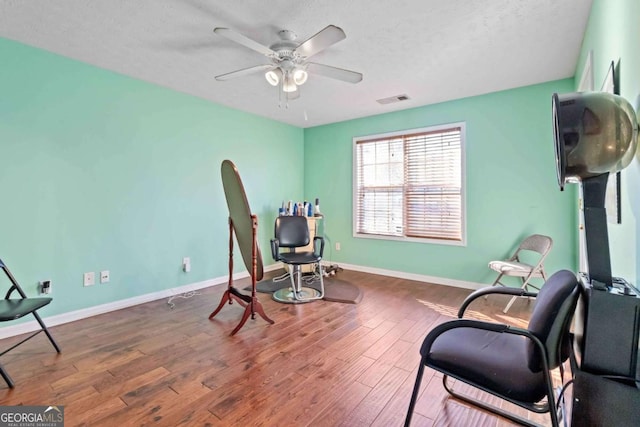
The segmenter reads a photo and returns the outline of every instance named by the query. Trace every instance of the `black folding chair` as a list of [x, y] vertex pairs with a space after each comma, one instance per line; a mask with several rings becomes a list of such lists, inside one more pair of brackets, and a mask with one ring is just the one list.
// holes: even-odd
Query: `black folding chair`
[[[45, 332], [48, 338], [58, 353], [62, 352], [58, 345], [39, 316], [37, 310], [49, 304], [53, 298], [46, 297], [28, 298], [14, 277], [4, 263], [0, 259], [0, 266], [12, 284], [4, 299], [0, 300], [0, 322], [12, 321], [32, 313], [41, 328], [11, 347], [1, 352], [0, 356], [2, 356], [35, 336], [41, 332]], [[14, 388], [14, 382], [0, 363], [0, 373], [10, 388]], [[11, 298], [11, 294], [15, 292], [19, 293], [19, 298]]]

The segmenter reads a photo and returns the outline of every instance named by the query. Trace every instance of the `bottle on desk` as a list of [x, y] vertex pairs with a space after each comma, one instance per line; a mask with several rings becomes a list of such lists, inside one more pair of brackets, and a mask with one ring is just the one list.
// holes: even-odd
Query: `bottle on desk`
[[320, 198], [316, 198], [315, 200], [314, 215], [314, 216], [318, 217], [322, 217], [323, 215], [320, 210], [319, 199]]

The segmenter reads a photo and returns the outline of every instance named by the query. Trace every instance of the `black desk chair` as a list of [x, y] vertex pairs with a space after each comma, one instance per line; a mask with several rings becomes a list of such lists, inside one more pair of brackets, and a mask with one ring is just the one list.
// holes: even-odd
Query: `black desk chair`
[[[49, 304], [53, 299], [47, 297], [35, 298], [28, 298], [4, 263], [0, 259], [0, 266], [12, 284], [4, 299], [0, 300], [0, 322], [12, 321], [32, 313], [41, 328], [16, 344], [5, 350], [0, 353], [1, 356], [14, 349], [41, 332], [45, 332], [49, 340], [59, 354], [61, 351], [58, 345], [39, 316], [37, 310]], [[14, 388], [14, 382], [0, 363], [0, 374], [10, 388]], [[19, 298], [10, 298], [13, 292], [19, 293]]]
[[[562, 365], [570, 355], [569, 329], [579, 294], [579, 288], [576, 276], [571, 271], [561, 270], [550, 277], [537, 295], [518, 288], [489, 287], [473, 292], [463, 303], [458, 314], [459, 319], [443, 323], [432, 330], [424, 340], [420, 352], [422, 357], [404, 426], [409, 426], [417, 398], [425, 366], [444, 373], [443, 383], [446, 390], [455, 397], [523, 425], [533, 426], [537, 425], [523, 418], [492, 405], [454, 391], [446, 382], [449, 376], [536, 413], [550, 413], [552, 425], [558, 427], [558, 415], [554, 399], [553, 385], [550, 371]], [[501, 324], [466, 319], [462, 319], [465, 310], [474, 299], [492, 293], [536, 297], [536, 303], [527, 329]]]
[[[311, 243], [310, 235], [306, 217], [300, 216], [278, 216], [275, 222], [275, 238], [271, 240], [271, 247], [273, 259], [292, 266], [293, 270], [290, 275], [291, 281], [291, 287], [274, 292], [273, 297], [276, 301], [290, 303], [307, 302], [324, 298], [324, 289], [322, 263], [322, 259], [324, 247], [324, 238], [320, 236], [314, 236], [313, 243], [313, 250], [300, 250]], [[301, 265], [317, 264], [319, 276], [320, 290], [302, 286]], [[288, 249], [282, 253], [281, 248]]]

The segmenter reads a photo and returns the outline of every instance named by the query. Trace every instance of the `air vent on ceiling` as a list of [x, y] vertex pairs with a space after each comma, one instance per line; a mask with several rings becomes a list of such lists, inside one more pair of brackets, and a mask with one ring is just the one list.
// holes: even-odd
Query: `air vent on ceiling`
[[384, 105], [402, 101], [405, 101], [410, 99], [408, 95], [404, 94], [400, 95], [398, 95], [386, 98], [380, 99], [377, 100], [377, 102]]

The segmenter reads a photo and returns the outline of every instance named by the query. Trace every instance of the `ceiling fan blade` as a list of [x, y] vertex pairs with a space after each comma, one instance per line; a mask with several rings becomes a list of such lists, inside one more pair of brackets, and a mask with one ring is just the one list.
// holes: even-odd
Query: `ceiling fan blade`
[[266, 56], [271, 57], [277, 57], [277, 53], [271, 49], [241, 34], [227, 28], [218, 27], [214, 29], [214, 33], [219, 35], [244, 46], [257, 52], [261, 53]]
[[346, 38], [346, 35], [342, 29], [333, 25], [329, 25], [319, 32], [298, 46], [294, 51], [303, 57], [308, 58], [326, 48]]
[[215, 79], [219, 81], [223, 81], [252, 74], [265, 70], [274, 68], [274, 64], [262, 64], [264, 65], [259, 65], [235, 71], [220, 75], [216, 76]]
[[361, 73], [322, 64], [315, 63], [309, 62], [307, 65], [307, 71], [311, 73], [316, 74], [351, 83], [357, 83], [361, 81], [363, 77]]

